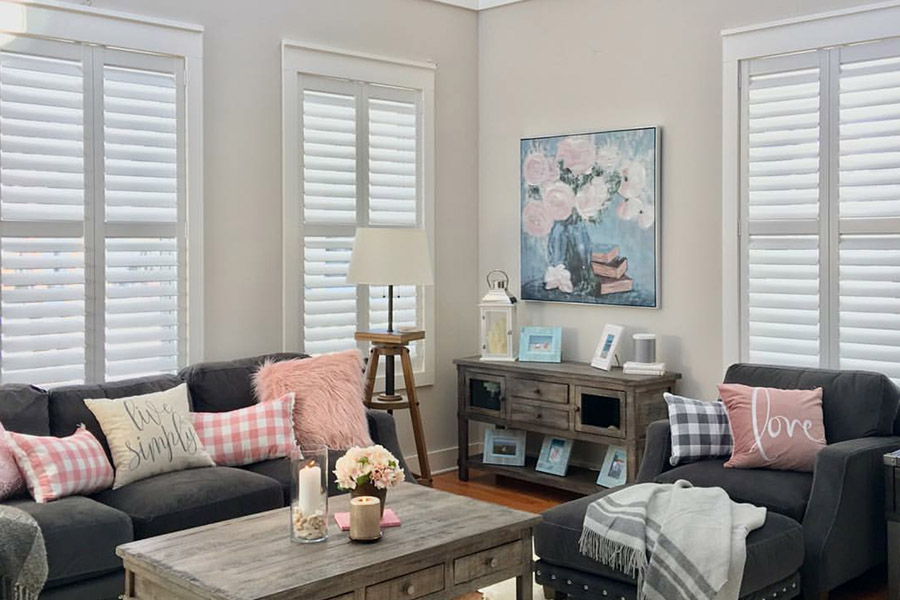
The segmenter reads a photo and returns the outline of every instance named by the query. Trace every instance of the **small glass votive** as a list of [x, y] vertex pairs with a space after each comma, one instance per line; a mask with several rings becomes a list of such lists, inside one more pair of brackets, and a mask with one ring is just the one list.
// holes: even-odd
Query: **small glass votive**
[[291, 454], [292, 472], [291, 508], [290, 512], [291, 524], [291, 539], [296, 542], [305, 543], [321, 542], [328, 538], [328, 450], [326, 445], [301, 445], [294, 449]]

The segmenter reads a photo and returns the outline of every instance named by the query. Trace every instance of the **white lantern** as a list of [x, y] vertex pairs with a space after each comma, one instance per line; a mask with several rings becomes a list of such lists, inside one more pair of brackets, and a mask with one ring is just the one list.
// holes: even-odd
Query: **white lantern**
[[489, 291], [482, 299], [479, 305], [481, 314], [481, 360], [488, 361], [516, 361], [516, 356], [514, 335], [516, 331], [516, 298], [510, 294], [508, 289], [509, 279], [508, 275], [502, 270], [492, 270], [487, 274], [487, 279]]

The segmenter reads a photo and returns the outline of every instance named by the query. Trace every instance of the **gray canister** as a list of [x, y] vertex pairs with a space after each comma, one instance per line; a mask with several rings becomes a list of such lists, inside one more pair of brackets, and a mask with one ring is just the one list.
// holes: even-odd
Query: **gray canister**
[[656, 335], [647, 333], [637, 333], [633, 335], [634, 349], [634, 361], [641, 363], [656, 363]]

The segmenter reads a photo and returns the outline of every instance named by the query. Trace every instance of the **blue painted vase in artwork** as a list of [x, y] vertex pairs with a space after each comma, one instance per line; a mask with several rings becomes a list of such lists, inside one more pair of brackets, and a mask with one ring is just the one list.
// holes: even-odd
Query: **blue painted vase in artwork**
[[564, 264], [571, 275], [574, 294], [581, 295], [592, 293], [594, 285], [594, 277], [591, 265], [591, 254], [593, 245], [587, 222], [573, 213], [570, 217], [562, 221], [556, 221], [550, 232], [548, 242], [548, 256], [550, 265]]

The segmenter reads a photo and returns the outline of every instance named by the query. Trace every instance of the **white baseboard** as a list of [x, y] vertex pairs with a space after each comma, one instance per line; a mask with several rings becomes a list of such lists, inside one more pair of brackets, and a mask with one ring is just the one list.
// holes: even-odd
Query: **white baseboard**
[[[458, 447], [456, 446], [437, 450], [433, 450], [428, 452], [429, 461], [433, 475], [450, 472], [457, 469]], [[417, 454], [403, 456], [406, 462], [412, 470], [417, 471], [419, 466]], [[482, 453], [483, 442], [469, 443], [469, 455]]]

